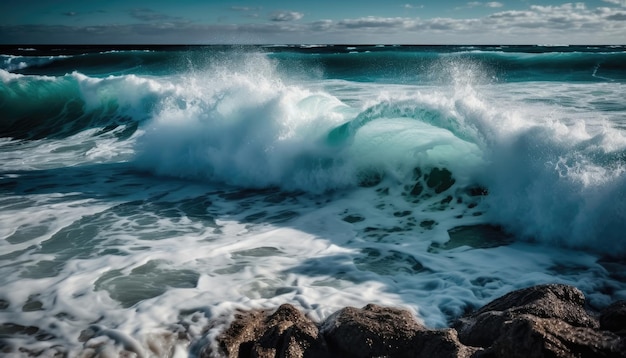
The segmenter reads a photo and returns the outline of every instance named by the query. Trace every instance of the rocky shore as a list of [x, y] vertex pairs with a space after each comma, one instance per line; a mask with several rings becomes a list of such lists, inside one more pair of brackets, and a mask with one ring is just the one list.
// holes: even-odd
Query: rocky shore
[[515, 291], [495, 300], [469, 315], [459, 318], [447, 329], [429, 329], [418, 323], [409, 311], [370, 304], [362, 308], [347, 307], [338, 311], [322, 322], [314, 322], [293, 306], [286, 303], [274, 311], [255, 311], [239, 312], [232, 323], [218, 338], [218, 345], [207, 346], [201, 350], [200, 357], [441, 357], [626, 357], [626, 301], [616, 302], [600, 312], [590, 312], [585, 307], [585, 296], [577, 288], [565, 285], [551, 284], [532, 287]]

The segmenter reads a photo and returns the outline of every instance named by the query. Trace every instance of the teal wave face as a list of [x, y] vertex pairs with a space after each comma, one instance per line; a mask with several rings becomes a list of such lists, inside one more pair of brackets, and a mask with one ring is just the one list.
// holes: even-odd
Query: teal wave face
[[25, 52], [12, 48], [0, 48], [0, 68], [15, 73], [39, 75], [62, 75], [76, 71], [92, 76], [122, 75], [130, 73], [148, 75], [179, 74], [203, 69], [233, 59], [233, 53], [244, 57], [254, 53], [268, 55], [284, 73], [365, 82], [398, 83], [440, 83], [446, 80], [445, 67], [464, 63], [480, 67], [487, 81], [509, 82], [528, 81], [578, 81], [583, 82], [626, 81], [626, 52], [623, 47], [607, 46], [582, 46], [560, 47], [528, 46], [330, 46], [312, 47], [290, 46], [284, 47], [242, 46], [144, 46], [110, 48], [94, 46], [90, 47], [46, 48]]
[[334, 128], [328, 134], [326, 143], [332, 146], [339, 146], [350, 142], [353, 138], [358, 130], [369, 123], [376, 120], [383, 120], [393, 118], [403, 118], [410, 119], [450, 131], [453, 134], [460, 139], [473, 143], [477, 141], [477, 133], [471, 133], [471, 130], [460, 123], [458, 118], [440, 108], [429, 108], [428, 105], [409, 100], [403, 101], [386, 101], [371, 107], [360, 113], [352, 120]]
[[125, 127], [122, 138], [132, 134], [140, 122], [148, 118], [150, 114], [150, 108], [155, 105], [158, 95], [145, 86], [145, 80], [132, 76], [103, 79], [90, 78], [78, 73], [69, 74], [61, 77], [12, 75], [4, 72], [4, 79], [0, 84], [0, 110], [3, 114], [0, 124], [0, 136], [21, 139], [64, 138], [88, 129], [99, 128], [107, 132], [121, 126]]
[[487, 46], [465, 47], [448, 46], [434, 47], [357, 47], [346, 48], [332, 47], [320, 49], [312, 53], [290, 52], [285, 50], [272, 54], [284, 67], [303, 68], [315, 68], [327, 78], [366, 82], [399, 83], [430, 83], [439, 84], [447, 82], [454, 73], [449, 70], [456, 66], [480, 68], [484, 82], [555, 81], [594, 82], [613, 81], [626, 82], [626, 53], [622, 48], [606, 47], [538, 47], [534, 46], [520, 47], [491, 47]]

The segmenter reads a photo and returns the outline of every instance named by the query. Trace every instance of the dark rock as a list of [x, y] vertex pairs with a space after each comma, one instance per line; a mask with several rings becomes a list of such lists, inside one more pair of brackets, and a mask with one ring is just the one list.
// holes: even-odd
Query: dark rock
[[370, 304], [361, 309], [350, 307], [339, 310], [322, 323], [321, 328], [291, 305], [282, 305], [272, 314], [261, 310], [238, 313], [231, 325], [217, 339], [219, 346], [217, 353], [209, 346], [200, 351], [199, 357], [223, 356], [228, 357], [373, 357], [491, 358], [580, 357], [626, 357], [626, 339], [620, 336], [625, 330], [626, 301], [616, 302], [601, 313], [599, 322], [584, 309], [585, 298], [581, 291], [571, 286], [553, 284], [532, 287], [512, 292], [493, 301], [477, 311], [456, 321], [451, 329], [430, 330], [418, 323], [409, 311]]
[[489, 347], [501, 334], [506, 323], [519, 316], [527, 314], [542, 318], [557, 318], [574, 327], [585, 327], [597, 329], [599, 325], [597, 321], [586, 312], [583, 306], [585, 301], [583, 293], [575, 287], [557, 284], [550, 284], [531, 287], [515, 291], [495, 300], [473, 313], [456, 321], [453, 326], [458, 332], [460, 341], [467, 345], [482, 347]]
[[[250, 357], [253, 344], [260, 337], [263, 332], [264, 327], [263, 323], [267, 316], [267, 311], [253, 310], [251, 311], [239, 312], [235, 315], [235, 319], [230, 325], [217, 339], [219, 343], [220, 351], [218, 355], [228, 357]], [[211, 357], [215, 355], [210, 350], [211, 346], [207, 346], [205, 351], [200, 354], [201, 357]]]
[[449, 358], [460, 358], [473, 357], [478, 352], [482, 351], [482, 348], [471, 347], [463, 345], [458, 339], [457, 332], [453, 329], [446, 329], [442, 330], [427, 330], [418, 332], [413, 342], [413, 350], [417, 353], [412, 357]]
[[322, 332], [330, 347], [347, 357], [392, 356], [404, 357], [412, 355], [413, 351], [411, 346], [412, 340], [418, 331], [423, 331], [424, 327], [417, 323], [410, 312], [398, 309], [381, 307], [376, 305], [370, 304], [361, 309], [349, 307], [339, 310], [328, 318], [322, 327]]
[[468, 357], [476, 350], [462, 346], [453, 330], [429, 331], [415, 321], [411, 313], [405, 310], [383, 307], [371, 304], [361, 309], [350, 307], [345, 308], [330, 316], [321, 328], [330, 348], [336, 356], [345, 357], [374, 357], [378, 356], [397, 357]]
[[523, 315], [506, 322], [502, 328], [502, 332], [499, 337], [490, 348], [486, 350], [482, 356], [491, 357], [513, 358], [556, 357], [624, 357], [625, 347], [619, 336], [607, 331], [600, 331], [587, 327], [575, 327], [557, 318], [540, 318], [530, 315]]
[[[284, 303], [270, 316], [267, 311], [252, 311], [239, 313], [228, 329], [218, 337], [220, 348], [218, 355], [228, 357], [325, 357], [329, 356], [324, 340], [320, 335], [316, 325], [293, 306]], [[205, 351], [200, 355], [206, 357], [214, 356], [213, 352]]]
[[325, 342], [321, 336], [317, 326], [309, 319], [292, 305], [284, 304], [279, 307], [277, 311], [273, 314], [265, 321], [266, 331], [253, 346], [252, 353], [252, 357], [266, 357], [270, 358], [277, 357], [328, 357], [329, 353]]
[[453, 326], [458, 330], [460, 340], [463, 344], [485, 348], [484, 352], [479, 352], [477, 356], [486, 357], [625, 357], [626, 347], [623, 340], [612, 332], [599, 330], [600, 325], [584, 308], [585, 298], [581, 291], [571, 286], [553, 284], [536, 286], [512, 292], [491, 302], [476, 312], [458, 320]]
[[601, 329], [611, 331], [621, 336], [626, 336], [626, 301], [617, 301], [601, 311], [599, 319]]

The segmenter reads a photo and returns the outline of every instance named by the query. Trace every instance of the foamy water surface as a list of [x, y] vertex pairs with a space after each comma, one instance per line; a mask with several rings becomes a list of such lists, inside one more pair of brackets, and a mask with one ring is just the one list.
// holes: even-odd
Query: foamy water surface
[[71, 357], [96, 351], [104, 356], [125, 350], [142, 357], [192, 357], [224, 327], [234, 310], [294, 304], [320, 321], [341, 307], [374, 303], [408, 308], [428, 327], [446, 327], [451, 320], [519, 287], [554, 282], [574, 285], [584, 291], [592, 308], [626, 297], [625, 265], [626, 193], [626, 114], [623, 81], [509, 81], [492, 78], [492, 70], [475, 62], [445, 59], [438, 63], [439, 78], [407, 84], [406, 77], [357, 80], [351, 76], [324, 76], [336, 69], [322, 67], [312, 74], [294, 67], [285, 70], [271, 55], [234, 53], [228, 67], [218, 60], [174, 74], [132, 73], [97, 76], [76, 71], [61, 75], [16, 74], [18, 59], [9, 58], [0, 74], [4, 114], [0, 152], [0, 349], [8, 355], [68, 353]]

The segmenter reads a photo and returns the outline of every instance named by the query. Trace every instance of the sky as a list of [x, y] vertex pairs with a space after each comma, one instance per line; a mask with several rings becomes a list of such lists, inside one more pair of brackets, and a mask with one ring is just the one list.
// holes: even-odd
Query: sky
[[552, 0], [449, 1], [435, 0], [179, 0], [173, 1], [151, 0], [0, 0], [0, 44], [338, 44], [626, 44], [626, 0], [590, 0], [572, 3]]

